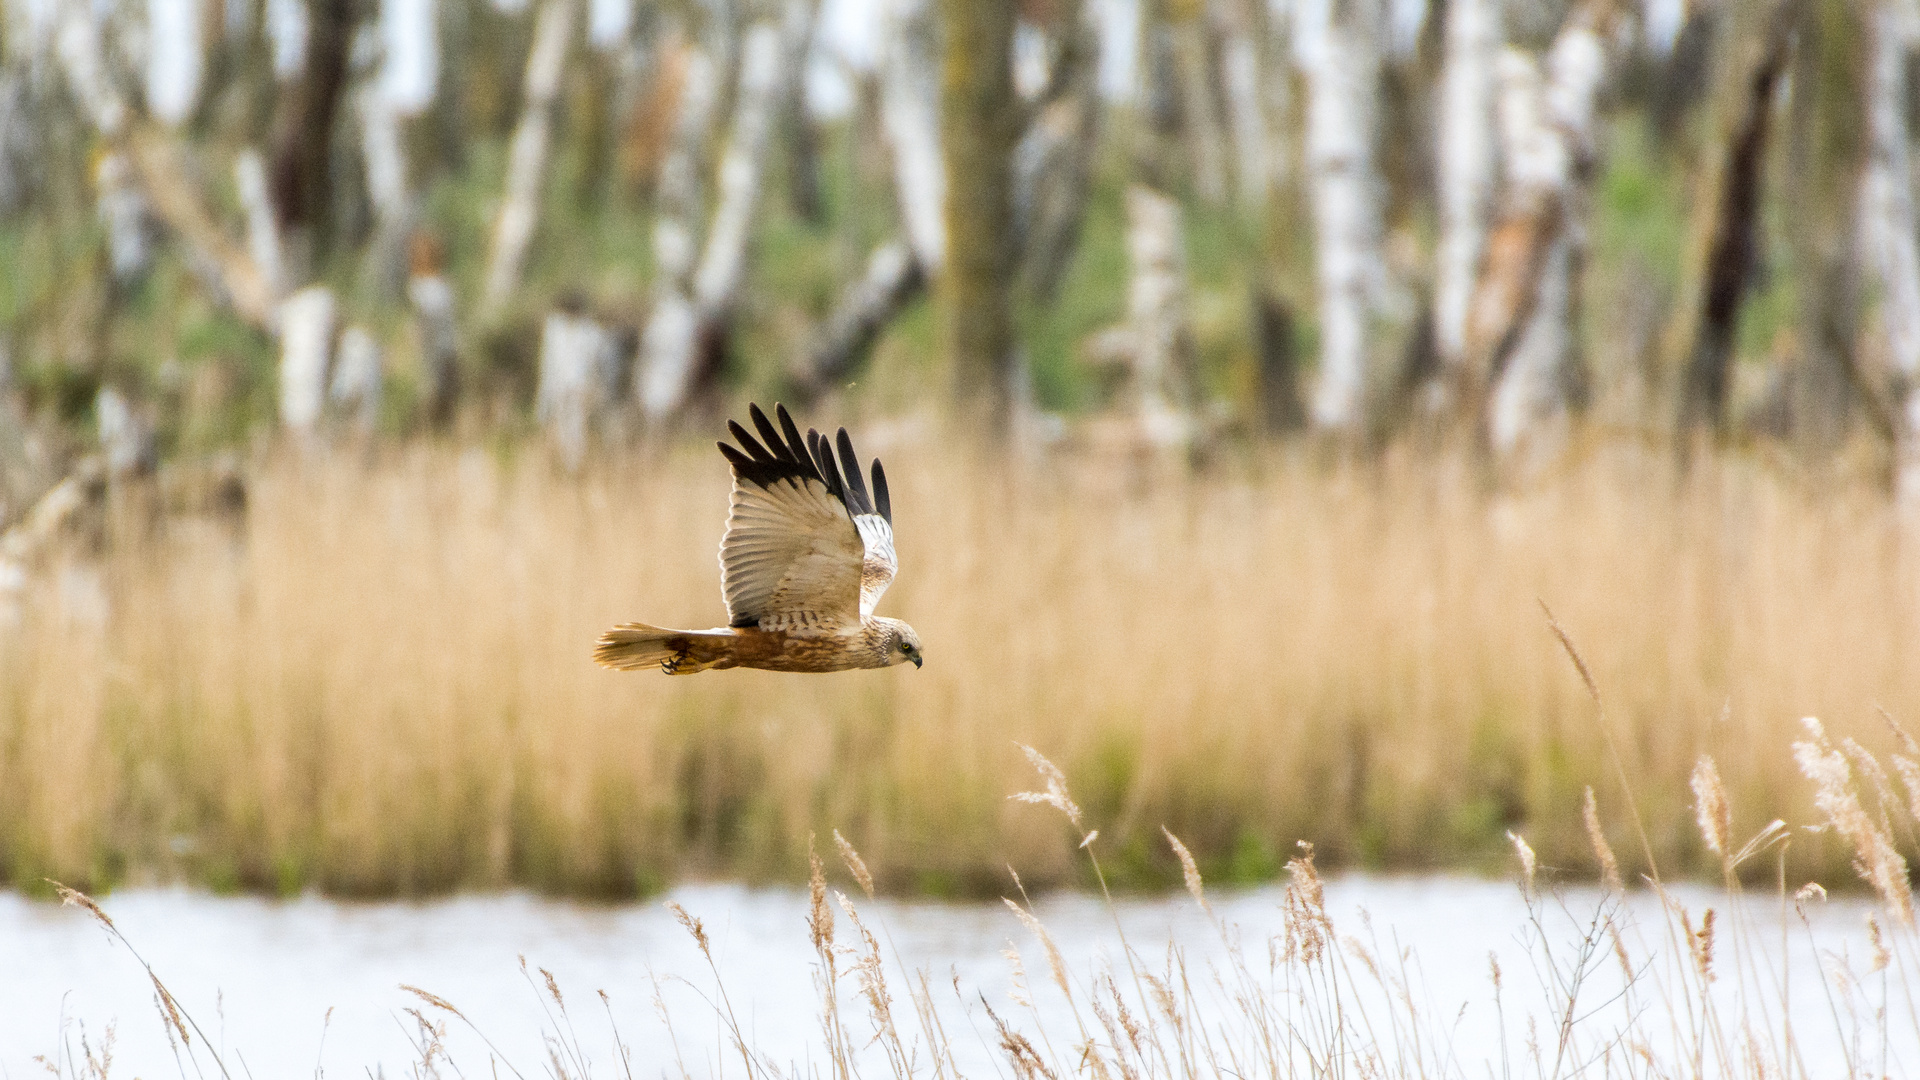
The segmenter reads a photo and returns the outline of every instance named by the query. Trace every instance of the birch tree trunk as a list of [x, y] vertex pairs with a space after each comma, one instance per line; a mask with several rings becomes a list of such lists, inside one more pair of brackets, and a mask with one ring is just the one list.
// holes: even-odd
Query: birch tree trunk
[[881, 85], [882, 121], [891, 145], [896, 194], [907, 239], [925, 275], [935, 275], [943, 265], [947, 236], [944, 216], [946, 175], [942, 159], [941, 105], [941, 63], [934, 0], [884, 0], [886, 23]]
[[655, 265], [651, 311], [642, 336], [635, 374], [635, 396], [645, 410], [650, 395], [649, 374], [660, 358], [688, 354], [693, 349], [696, 319], [689, 285], [698, 256], [702, 205], [701, 175], [719, 92], [717, 67], [703, 48], [687, 42], [679, 47], [677, 60], [683, 71], [671, 144], [660, 170], [652, 238]]
[[372, 434], [377, 427], [381, 403], [384, 377], [382, 351], [377, 341], [365, 327], [356, 324], [347, 326], [340, 334], [336, 359], [328, 384], [327, 399], [335, 414], [348, 422], [363, 436]]
[[1127, 190], [1128, 248], [1131, 271], [1128, 296], [1132, 402], [1142, 439], [1154, 446], [1176, 446], [1189, 444], [1195, 436], [1194, 409], [1197, 402], [1192, 337], [1188, 319], [1185, 251], [1179, 203], [1137, 183]]
[[[1450, 0], [1445, 11], [1445, 64], [1442, 75], [1437, 137], [1437, 185], [1441, 232], [1435, 257], [1434, 334], [1444, 373], [1455, 373], [1465, 361], [1467, 317], [1492, 212], [1497, 154], [1494, 127], [1495, 97], [1495, 64], [1503, 37], [1500, 0]], [[1457, 384], [1457, 376], [1445, 380]]]
[[374, 213], [374, 231], [363, 256], [362, 275], [375, 295], [385, 298], [398, 293], [405, 264], [405, 244], [413, 216], [408, 184], [406, 155], [402, 140], [402, 116], [377, 82], [362, 89], [356, 97], [361, 125], [361, 146], [367, 194]]
[[147, 110], [153, 117], [168, 125], [178, 124], [190, 115], [199, 96], [205, 59], [205, 46], [201, 32], [206, 21], [202, 16], [201, 5], [212, 0], [147, 0], [148, 44], [145, 77], [145, 99]]
[[1880, 290], [1879, 317], [1887, 343], [1892, 367], [1895, 453], [1894, 488], [1897, 502], [1906, 510], [1920, 510], [1920, 226], [1914, 208], [1911, 139], [1905, 110], [1910, 51], [1920, 30], [1912, 13], [1896, 0], [1882, 0], [1872, 12], [1867, 105], [1868, 159], [1862, 175], [1858, 241]]
[[830, 386], [846, 378], [894, 316], [923, 291], [945, 257], [946, 238], [943, 208], [945, 177], [940, 152], [938, 29], [930, 0], [881, 0], [882, 51], [878, 83], [881, 125], [890, 150], [896, 202], [904, 238], [892, 238], [871, 251], [863, 275], [845, 290], [793, 373], [794, 392], [803, 404], [814, 400]]
[[1384, 28], [1379, 0], [1336, 0], [1320, 46], [1308, 59], [1309, 99], [1305, 153], [1312, 180], [1321, 335], [1320, 375], [1312, 403], [1313, 420], [1319, 429], [1352, 437], [1362, 432], [1368, 369], [1369, 329], [1383, 289], [1380, 194], [1373, 147], [1379, 59], [1376, 49]]
[[945, 169], [946, 253], [939, 280], [943, 300], [941, 337], [962, 411], [973, 414], [995, 432], [1004, 431], [1011, 422], [1010, 407], [1014, 366], [1010, 279], [1013, 272], [1011, 158], [1017, 136], [1017, 99], [1012, 82], [1011, 55], [1015, 16], [1014, 0], [942, 0], [941, 139]]
[[894, 239], [873, 250], [862, 277], [847, 289], [808, 348], [802, 368], [792, 374], [800, 404], [809, 404], [833, 385], [845, 379], [898, 311], [924, 290], [926, 278], [918, 261], [904, 240]]
[[123, 152], [113, 152], [101, 157], [95, 169], [96, 199], [97, 214], [106, 233], [110, 269], [116, 282], [126, 285], [137, 281], [152, 266], [154, 241], [146, 200], [134, 181], [132, 166]]
[[333, 293], [324, 286], [311, 286], [288, 297], [280, 306], [279, 412], [283, 426], [296, 436], [304, 437], [312, 435], [326, 400], [332, 359], [337, 306]]
[[1565, 440], [1567, 422], [1586, 385], [1574, 325], [1579, 290], [1576, 279], [1584, 263], [1589, 185], [1595, 153], [1595, 101], [1607, 67], [1608, 17], [1604, 2], [1583, 4], [1571, 11], [1548, 53], [1545, 72], [1527, 53], [1510, 48], [1499, 57], [1500, 121], [1506, 182], [1499, 230], [1488, 252], [1468, 332], [1468, 366], [1489, 372], [1486, 431], [1491, 450], [1510, 464], [1531, 466], [1551, 459]]
[[269, 304], [277, 304], [283, 292], [285, 279], [278, 226], [269, 194], [265, 164], [259, 153], [250, 146], [242, 149], [236, 157], [234, 167], [235, 183], [246, 224], [246, 246]]
[[1795, 0], [1767, 0], [1763, 2], [1731, 4], [1721, 12], [1713, 95], [1709, 108], [1709, 141], [1694, 209], [1676, 316], [1667, 345], [1675, 368], [1683, 372], [1677, 423], [1680, 452], [1687, 453], [1693, 435], [1704, 430], [1717, 435], [1725, 428], [1730, 366], [1738, 317], [1754, 269], [1759, 212], [1774, 93], [1792, 53]]
[[493, 317], [518, 287], [524, 260], [538, 221], [539, 204], [546, 173], [553, 114], [562, 72], [573, 34], [576, 0], [546, 0], [540, 11], [525, 73], [523, 111], [511, 144], [504, 199], [496, 221], [488, 260], [482, 317]]
[[1243, 213], [1256, 221], [1263, 217], [1275, 178], [1268, 130], [1266, 82], [1271, 78], [1284, 78], [1284, 73], [1270, 74], [1264, 70], [1261, 44], [1256, 35], [1258, 19], [1247, 3], [1231, 4], [1218, 19], [1223, 35], [1221, 72], [1232, 136], [1236, 196]]
[[1071, 259], [1088, 204], [1098, 132], [1100, 46], [1099, 33], [1082, 4], [1073, 3], [1060, 13], [1055, 63], [1047, 92], [1015, 150], [1013, 197], [1016, 235], [1019, 239], [1020, 278], [1027, 295], [1040, 304], [1049, 303]]
[[536, 416], [548, 431], [563, 464], [570, 471], [577, 471], [585, 460], [590, 422], [605, 403], [603, 371], [611, 364], [612, 339], [603, 327], [585, 315], [556, 312], [549, 314], [544, 324], [540, 350]]
[[718, 172], [717, 203], [699, 263], [694, 272], [689, 307], [676, 311], [654, 313], [655, 321], [665, 314], [677, 320], [658, 335], [651, 320], [640, 357], [641, 401], [644, 417], [654, 423], [677, 414], [715, 371], [722, 352], [724, 330], [743, 280], [751, 225], [758, 206], [775, 112], [774, 94], [783, 83], [783, 74], [809, 36], [812, 6], [807, 0], [787, 0], [781, 24], [763, 20], [749, 27], [743, 38], [734, 119]]

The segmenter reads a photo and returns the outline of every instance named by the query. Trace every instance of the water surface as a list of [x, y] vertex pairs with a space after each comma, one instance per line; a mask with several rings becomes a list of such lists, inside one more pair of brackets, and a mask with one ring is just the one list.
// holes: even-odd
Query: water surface
[[[119, 928], [166, 982], [238, 1076], [407, 1075], [416, 1055], [404, 1009], [422, 1004], [399, 985], [421, 986], [455, 1004], [492, 1045], [455, 1020], [446, 1038], [453, 1065], [466, 1077], [501, 1075], [548, 1076], [548, 1038], [557, 1032], [580, 1047], [594, 1076], [621, 1076], [609, 1027], [617, 1023], [635, 1077], [744, 1074], [715, 1017], [716, 977], [662, 902], [597, 907], [512, 894], [412, 903], [347, 903], [311, 897], [288, 901], [213, 896], [181, 889], [127, 889], [104, 901]], [[1487, 1075], [1485, 1063], [1526, 1053], [1528, 1015], [1538, 1037], [1554, 1023], [1542, 992], [1542, 939], [1564, 963], [1604, 895], [1590, 888], [1564, 891], [1537, 928], [1516, 885], [1467, 879], [1348, 877], [1328, 882], [1327, 906], [1341, 935], [1361, 941], [1421, 1016], [1423, 1048], [1468, 1075]], [[107, 1024], [116, 1024], [115, 1075], [155, 1077], [179, 1074], [141, 965], [82, 911], [0, 894], [0, 1067], [9, 1078], [42, 1074], [32, 1058], [99, 1043]], [[1063, 1060], [1079, 1037], [1073, 1011], [1049, 980], [1046, 952], [1003, 904], [859, 901], [857, 906], [889, 955], [895, 1013], [910, 1041], [917, 1031], [901, 970], [926, 971], [962, 1072], [974, 1076], [1008, 1075], [993, 1045], [986, 1005]], [[1269, 935], [1282, 933], [1281, 890], [1273, 888], [1213, 896], [1217, 925], [1186, 895], [1122, 901], [1113, 909], [1084, 894], [1041, 898], [1034, 909], [1058, 945], [1085, 1020], [1089, 980], [1105, 969], [1137, 987], [1118, 943], [1123, 932], [1145, 968], [1165, 967], [1171, 946], [1186, 963], [1197, 1007], [1216, 1025], [1233, 1019], [1213, 975], [1231, 972], [1228, 941], [1238, 942], [1245, 969], [1267, 971]], [[807, 936], [805, 891], [686, 886], [666, 896], [705, 921], [724, 993], [748, 1042], [788, 1072], [821, 1069], [816, 960]], [[1727, 942], [1741, 927], [1723, 911], [1714, 994], [1732, 1011], [1743, 993], [1777, 1006], [1784, 969], [1799, 1053], [1816, 1074], [1840, 1074], [1842, 1039], [1859, 1040], [1878, 1072], [1877, 1021], [1829, 998], [1816, 963], [1871, 965], [1864, 899], [1810, 904], [1808, 926], [1761, 897], [1749, 903], [1738, 953]], [[1660, 972], [1677, 972], [1655, 898], [1637, 893], [1627, 901], [1628, 949], [1649, 969], [1638, 1007], [1661, 1009]], [[1610, 955], [1593, 963], [1590, 1007], [1617, 1010], [1618, 966]], [[1896, 1024], [1885, 1071], [1904, 1076], [1919, 1056], [1905, 1021]], [[841, 985], [848, 1022], [865, 1043], [867, 1018], [851, 977]], [[540, 967], [552, 972], [568, 1008], [563, 1017], [546, 995]], [[1696, 921], [1719, 894], [1680, 890]], [[1357, 984], [1376, 986], [1352, 946], [1343, 953]], [[1385, 1002], [1377, 992], [1371, 1002], [1348, 1002], [1386, 1023]], [[1502, 997], [1495, 1008], [1490, 956], [1504, 969]], [[1017, 987], [1007, 948], [1022, 954], [1026, 988]], [[840, 942], [852, 937], [842, 914]]]

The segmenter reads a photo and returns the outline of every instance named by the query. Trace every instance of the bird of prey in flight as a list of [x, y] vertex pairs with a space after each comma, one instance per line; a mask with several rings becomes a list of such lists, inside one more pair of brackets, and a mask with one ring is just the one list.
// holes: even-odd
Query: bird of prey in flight
[[634, 623], [613, 627], [599, 638], [593, 657], [602, 666], [623, 670], [657, 666], [669, 675], [738, 667], [788, 672], [829, 672], [922, 663], [921, 641], [903, 620], [874, 616], [874, 608], [897, 571], [888, 488], [880, 461], [873, 461], [870, 491], [844, 427], [833, 441], [810, 429], [803, 439], [785, 407], [776, 404], [777, 427], [756, 404], [748, 408], [759, 439], [732, 420], [728, 426], [738, 446], [718, 444], [733, 471], [730, 514], [719, 552], [729, 625], [706, 631], [685, 631]]

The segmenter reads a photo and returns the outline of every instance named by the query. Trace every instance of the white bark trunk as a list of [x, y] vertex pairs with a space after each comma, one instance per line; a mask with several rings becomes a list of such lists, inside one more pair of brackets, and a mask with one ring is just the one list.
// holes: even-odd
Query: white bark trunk
[[1243, 10], [1223, 18], [1224, 38], [1222, 69], [1234, 151], [1236, 196], [1243, 212], [1256, 219], [1264, 214], [1274, 178], [1270, 155], [1267, 118], [1264, 114], [1265, 94], [1260, 48], [1248, 13]]
[[156, 435], [151, 421], [122, 394], [112, 386], [103, 386], [96, 395], [95, 408], [97, 434], [109, 475], [115, 477], [137, 476], [152, 472], [159, 462]]
[[1174, 200], [1139, 184], [1127, 191], [1128, 232], [1127, 237], [1131, 273], [1128, 296], [1133, 402], [1142, 438], [1151, 445], [1184, 445], [1195, 435], [1193, 411], [1197, 396], [1193, 378], [1192, 340], [1188, 322], [1186, 267], [1180, 205]]
[[870, 255], [863, 277], [845, 291], [808, 350], [803, 366], [794, 376], [803, 393], [816, 396], [841, 380], [865, 353], [891, 318], [924, 287], [926, 280], [907, 242], [896, 238], [876, 248]]
[[450, 421], [457, 391], [457, 366], [458, 342], [453, 291], [447, 279], [435, 269], [423, 268], [409, 279], [408, 295], [414, 309], [417, 335], [422, 361], [423, 400], [429, 421], [437, 426]]
[[416, 115], [433, 103], [439, 79], [439, 17], [437, 0], [380, 0], [379, 29], [383, 55], [377, 86], [379, 95], [400, 118]]
[[718, 102], [718, 70], [709, 55], [697, 45], [683, 44], [677, 61], [684, 69], [671, 147], [661, 166], [652, 239], [655, 265], [651, 312], [641, 340], [634, 392], [643, 405], [654, 391], [648, 380], [658, 358], [690, 354], [698, 327], [689, 288], [699, 249], [699, 224], [702, 213], [702, 165]]
[[1562, 445], [1579, 377], [1572, 320], [1575, 271], [1584, 258], [1586, 198], [1578, 165], [1593, 155], [1595, 101], [1605, 70], [1606, 50], [1590, 8], [1574, 10], [1547, 55], [1545, 73], [1530, 55], [1515, 49], [1504, 50], [1499, 60], [1500, 93], [1499, 114], [1505, 169], [1507, 218], [1526, 223], [1524, 231], [1540, 249], [1525, 258], [1524, 294], [1516, 309], [1486, 331], [1490, 340], [1517, 329], [1510, 352], [1498, 361], [1488, 407], [1488, 439], [1496, 454], [1524, 465], [1551, 459]]
[[773, 123], [775, 91], [782, 85], [785, 66], [795, 62], [810, 29], [811, 5], [804, 0], [786, 0], [781, 24], [762, 20], [744, 33], [733, 123], [718, 172], [717, 204], [700, 260], [693, 277], [690, 302], [656, 311], [643, 338], [640, 368], [642, 411], [648, 421], [659, 421], [680, 411], [704, 374], [700, 371], [700, 337], [727, 317], [736, 300], [744, 274], [750, 230], [759, 202]]
[[277, 303], [282, 295], [285, 277], [278, 227], [268, 188], [264, 162], [257, 151], [249, 146], [239, 151], [234, 164], [236, 187], [246, 223], [247, 248], [269, 303]]
[[281, 354], [279, 369], [279, 405], [282, 425], [299, 436], [311, 433], [320, 417], [328, 390], [337, 306], [333, 293], [324, 286], [311, 286], [292, 294], [279, 307]]
[[383, 387], [383, 356], [379, 344], [368, 330], [358, 324], [345, 327], [339, 338], [336, 361], [329, 381], [328, 400], [336, 415], [347, 420], [363, 434], [371, 433], [377, 427]]
[[790, 36], [804, 36], [807, 4], [794, 0], [785, 5], [789, 20], [784, 27], [768, 22], [754, 24], [744, 35], [734, 122], [717, 174], [717, 204], [694, 282], [694, 298], [704, 311], [717, 312], [731, 306], [743, 276], [750, 229], [758, 207], [774, 116], [774, 92], [782, 83]]
[[1920, 509], [1920, 242], [1912, 192], [1913, 166], [1905, 112], [1908, 50], [1915, 41], [1916, 23], [1903, 6], [1887, 0], [1873, 13], [1871, 51], [1869, 57], [1867, 119], [1869, 151], [1861, 188], [1860, 242], [1871, 272], [1880, 286], [1879, 318], [1887, 340], [1897, 397], [1895, 403], [1895, 495], [1902, 508]]
[[1434, 317], [1435, 339], [1443, 367], [1456, 368], [1465, 361], [1467, 315], [1492, 210], [1497, 156], [1494, 128], [1494, 66], [1503, 37], [1500, 0], [1449, 0], [1446, 17], [1446, 52], [1436, 138], [1441, 236], [1435, 258]]
[[1374, 116], [1379, 70], [1377, 47], [1383, 28], [1379, 0], [1338, 0], [1320, 43], [1309, 54], [1308, 75], [1310, 97], [1306, 139], [1307, 168], [1312, 176], [1321, 336], [1320, 376], [1312, 405], [1314, 424], [1327, 431], [1355, 434], [1362, 426], [1368, 362], [1368, 330], [1384, 288], [1381, 249], [1382, 229], [1379, 188], [1374, 161]]
[[69, 89], [96, 128], [110, 141], [121, 134], [129, 118], [125, 100], [113, 81], [104, 57], [100, 27], [86, 3], [81, 0], [65, 0], [56, 4], [59, 9], [55, 45]]
[[1496, 454], [1507, 460], [1543, 461], [1553, 458], [1564, 444], [1570, 415], [1568, 361], [1572, 354], [1571, 302], [1573, 245], [1564, 233], [1551, 241], [1542, 266], [1533, 301], [1533, 307], [1490, 398], [1488, 420], [1489, 441]]
[[549, 315], [544, 323], [539, 361], [539, 377], [535, 416], [547, 429], [563, 464], [570, 470], [578, 470], [585, 458], [590, 425], [598, 411], [607, 404], [605, 370], [611, 365], [613, 341], [607, 331], [589, 317], [556, 312]]
[[147, 0], [146, 7], [148, 38], [145, 78], [147, 108], [151, 115], [167, 124], [179, 124], [191, 112], [198, 98], [204, 64], [202, 4], [215, 0]]
[[945, 176], [940, 146], [938, 32], [932, 0], [885, 0], [885, 40], [882, 67], [882, 120], [893, 154], [896, 195], [909, 242], [926, 275], [933, 277], [943, 263], [945, 247], [944, 198]]
[[403, 116], [377, 83], [363, 88], [356, 96], [361, 128], [361, 145], [367, 195], [373, 210], [375, 228], [363, 256], [363, 277], [377, 296], [387, 298], [398, 292], [403, 278], [406, 237], [412, 226], [413, 208], [408, 183], [406, 155], [402, 135]]
[[116, 152], [101, 157], [96, 168], [97, 213], [107, 233], [109, 261], [113, 277], [122, 282], [131, 282], [144, 275], [152, 263], [153, 247], [147, 202], [135, 183], [132, 167], [125, 154]]
[[538, 19], [526, 69], [523, 112], [511, 144], [504, 201], [496, 221], [486, 279], [484, 306], [490, 314], [505, 303], [518, 286], [524, 260], [537, 224], [540, 198], [546, 173], [554, 106], [573, 29], [575, 0], [546, 0]]

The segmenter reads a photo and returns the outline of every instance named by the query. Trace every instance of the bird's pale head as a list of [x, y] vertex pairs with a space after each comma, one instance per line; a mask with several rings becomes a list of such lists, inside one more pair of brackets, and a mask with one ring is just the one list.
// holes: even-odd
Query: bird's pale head
[[920, 640], [912, 627], [900, 620], [888, 618], [876, 618], [876, 622], [885, 627], [886, 666], [892, 666], [911, 661], [917, 669], [924, 663]]

